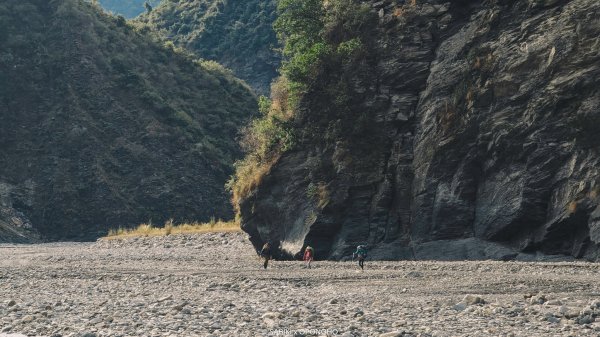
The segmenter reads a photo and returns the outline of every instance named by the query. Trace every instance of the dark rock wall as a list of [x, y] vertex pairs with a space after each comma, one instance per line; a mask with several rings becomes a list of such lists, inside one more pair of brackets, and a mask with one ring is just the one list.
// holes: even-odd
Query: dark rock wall
[[[600, 236], [600, 209], [598, 203], [600, 107], [599, 77], [600, 73], [600, 4], [590, 0], [568, 1], [486, 1], [420, 2], [415, 6], [386, 1], [373, 2], [373, 9], [380, 16], [376, 35], [376, 61], [369, 69], [373, 76], [352, 83], [363, 102], [359, 108], [369, 113], [369, 132], [357, 138], [349, 133], [333, 142], [306, 143], [283, 155], [255, 192], [241, 203], [243, 226], [257, 246], [266, 241], [281, 242], [284, 253], [296, 254], [306, 243], [316, 247], [317, 258], [346, 259], [357, 244], [370, 244], [374, 258], [461, 259], [535, 259], [538, 254], [551, 255], [560, 254], [595, 260]], [[309, 96], [304, 100], [311, 113], [318, 116]]]
[[31, 222], [24, 213], [13, 208], [12, 201], [14, 195], [19, 194], [30, 199], [33, 197], [30, 183], [19, 187], [7, 184], [0, 181], [0, 242], [25, 243], [35, 242], [39, 240], [40, 236], [34, 228]]

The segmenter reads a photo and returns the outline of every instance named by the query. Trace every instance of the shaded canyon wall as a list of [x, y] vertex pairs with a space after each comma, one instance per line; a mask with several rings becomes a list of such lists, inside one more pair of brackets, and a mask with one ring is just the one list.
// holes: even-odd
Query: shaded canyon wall
[[[243, 226], [257, 247], [268, 241], [281, 244], [283, 255], [294, 255], [307, 244], [315, 247], [317, 258], [347, 259], [357, 244], [369, 244], [373, 259], [547, 259], [554, 255], [596, 260], [600, 238], [599, 174], [600, 88], [600, 3], [591, 0], [531, 1], [425, 1], [413, 6], [390, 1], [369, 2], [379, 21], [374, 36], [375, 60], [364, 67], [369, 76], [357, 76], [351, 84], [361, 101], [359, 108], [368, 113], [368, 121], [354, 120], [369, 125], [359, 137], [349, 132], [333, 141], [304, 142], [282, 156], [252, 194], [240, 203]], [[303, 100], [310, 114], [318, 115], [309, 93]]]

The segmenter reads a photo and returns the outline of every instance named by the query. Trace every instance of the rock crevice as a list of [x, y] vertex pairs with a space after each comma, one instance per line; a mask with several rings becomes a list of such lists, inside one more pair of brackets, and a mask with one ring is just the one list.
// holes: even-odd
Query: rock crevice
[[[243, 226], [257, 246], [267, 241], [280, 242], [285, 254], [294, 255], [306, 244], [313, 246], [321, 258], [346, 259], [357, 244], [370, 244], [375, 258], [386, 259], [494, 259], [531, 258], [546, 255], [563, 255], [596, 260], [598, 229], [599, 155], [592, 124], [598, 120], [600, 101], [598, 82], [600, 70], [600, 22], [593, 13], [600, 14], [600, 4], [587, 0], [565, 1], [531, 1], [425, 2], [414, 5], [385, 1], [373, 2], [373, 9], [380, 17], [374, 40], [376, 61], [368, 68], [372, 76], [352, 84], [363, 101], [358, 109], [369, 113], [370, 128], [357, 137], [349, 131], [334, 141], [307, 142], [282, 156], [255, 192], [241, 203]], [[327, 192], [326, 203], [308, 192], [311, 186], [322, 186]], [[307, 112], [317, 119], [320, 113], [313, 108]], [[304, 100], [310, 108], [310, 92]]]

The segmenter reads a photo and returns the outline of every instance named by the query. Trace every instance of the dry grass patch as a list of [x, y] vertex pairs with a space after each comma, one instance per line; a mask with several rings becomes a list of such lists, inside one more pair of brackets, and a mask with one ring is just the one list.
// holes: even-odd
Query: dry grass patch
[[259, 98], [259, 109], [263, 117], [254, 120], [247, 126], [242, 129], [242, 136], [240, 142], [241, 147], [246, 153], [246, 158], [235, 162], [235, 173], [226, 185], [227, 189], [232, 193], [232, 202], [239, 218], [239, 205], [241, 200], [251, 195], [262, 182], [263, 178], [268, 175], [274, 165], [279, 159], [282, 154], [295, 146], [295, 136], [290, 122], [294, 116], [294, 103], [289, 90], [290, 82], [284, 77], [279, 77], [272, 85], [271, 100], [265, 97]]
[[578, 202], [576, 201], [571, 201], [567, 206], [567, 210], [569, 214], [573, 214], [577, 212], [578, 204]]
[[242, 199], [248, 197], [261, 183], [263, 179], [271, 170], [274, 164], [279, 159], [278, 155], [265, 162], [261, 162], [250, 156], [235, 163], [236, 171], [235, 176], [228, 182], [227, 187], [232, 193], [232, 203], [237, 210]]
[[137, 228], [127, 229], [123, 228], [111, 229], [105, 239], [113, 239], [133, 237], [164, 236], [179, 234], [207, 233], [222, 232], [236, 232], [241, 230], [240, 227], [239, 222], [233, 221], [212, 220], [207, 223], [186, 223], [175, 225], [172, 220], [168, 220], [163, 227], [154, 227], [151, 223], [139, 225]]

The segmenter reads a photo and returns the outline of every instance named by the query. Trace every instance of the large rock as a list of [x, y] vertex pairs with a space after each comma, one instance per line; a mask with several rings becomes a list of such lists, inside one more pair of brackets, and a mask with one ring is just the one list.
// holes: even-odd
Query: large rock
[[[243, 226], [257, 247], [266, 241], [280, 242], [283, 252], [294, 256], [306, 243], [316, 248], [316, 258], [346, 259], [357, 244], [369, 244], [375, 258], [430, 259], [538, 259], [538, 254], [596, 259], [600, 238], [599, 183], [600, 157], [596, 135], [600, 133], [600, 76], [600, 3], [591, 0], [541, 1], [485, 1], [421, 2], [396, 8], [393, 2], [374, 2], [380, 23], [373, 35], [375, 60], [362, 67], [353, 84], [361, 103], [355, 108], [369, 115], [362, 132], [358, 135], [347, 128], [339, 138], [307, 141], [281, 157], [253, 194], [240, 202]], [[302, 101], [313, 121], [333, 117], [319, 113], [318, 95], [310, 92]], [[340, 125], [349, 125], [338, 115]]]

